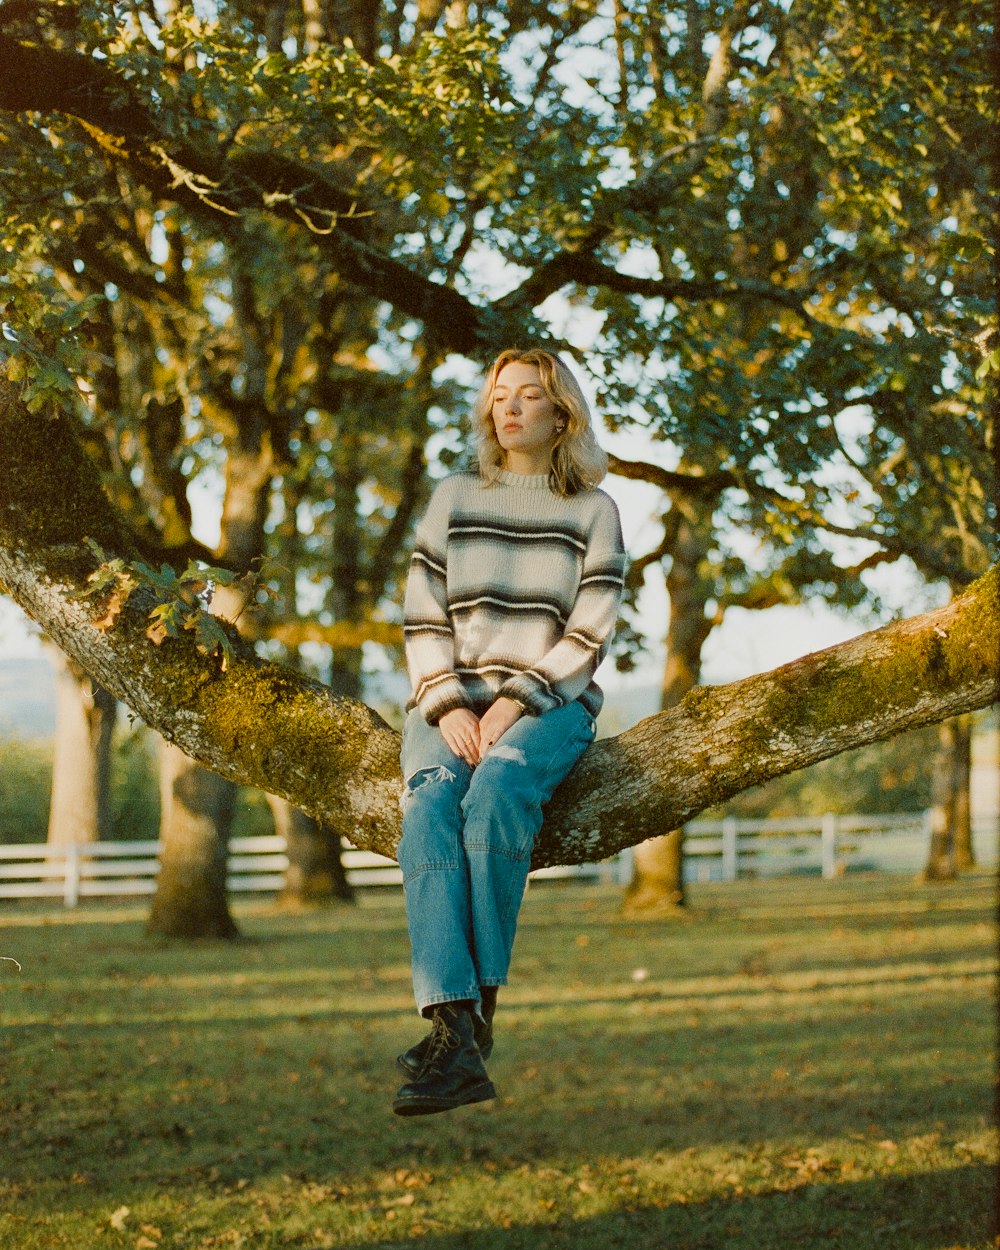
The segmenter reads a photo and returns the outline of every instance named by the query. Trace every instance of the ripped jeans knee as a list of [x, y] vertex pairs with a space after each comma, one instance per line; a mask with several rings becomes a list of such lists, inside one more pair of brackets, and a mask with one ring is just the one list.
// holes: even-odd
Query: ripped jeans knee
[[406, 811], [415, 795], [426, 786], [438, 783], [448, 783], [457, 781], [456, 774], [444, 764], [436, 766], [419, 769], [406, 778], [399, 800], [401, 811]]
[[460, 769], [442, 763], [427, 765], [414, 771], [407, 777], [400, 801], [402, 812], [402, 836], [397, 851], [397, 858], [406, 881], [421, 873], [433, 870], [453, 870], [461, 863], [461, 802], [467, 787], [467, 780], [460, 775]]

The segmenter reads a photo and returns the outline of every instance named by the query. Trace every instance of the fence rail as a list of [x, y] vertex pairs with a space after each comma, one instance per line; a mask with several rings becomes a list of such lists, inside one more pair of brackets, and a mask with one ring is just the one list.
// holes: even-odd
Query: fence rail
[[[840, 815], [752, 820], [691, 821], [686, 827], [684, 847], [685, 877], [696, 881], [732, 881], [747, 875], [767, 876], [811, 872], [830, 878], [850, 870], [914, 871], [923, 865], [929, 845], [930, 813], [886, 815]], [[84, 898], [149, 895], [155, 891], [161, 845], [158, 841], [120, 841], [57, 845], [42, 844], [0, 845], [0, 899], [54, 898], [73, 908]], [[288, 862], [284, 839], [277, 836], [231, 838], [227, 868], [228, 889], [235, 892], [273, 893], [282, 889]], [[342, 855], [348, 881], [355, 886], [399, 885], [402, 880], [396, 861], [348, 846]], [[633, 872], [631, 850], [602, 863], [542, 869], [532, 874], [532, 879], [578, 878], [625, 884]], [[990, 820], [977, 822], [974, 835], [977, 860], [986, 866], [997, 863], [997, 824]]]

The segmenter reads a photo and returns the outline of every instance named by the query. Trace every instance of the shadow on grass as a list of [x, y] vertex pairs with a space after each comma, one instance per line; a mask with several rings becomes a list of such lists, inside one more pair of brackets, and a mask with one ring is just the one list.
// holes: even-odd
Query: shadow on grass
[[616, 1246], [636, 1250], [873, 1250], [884, 1246], [893, 1250], [942, 1250], [961, 1247], [992, 1247], [989, 1202], [992, 1172], [986, 1164], [961, 1167], [852, 1182], [804, 1184], [792, 1189], [704, 1200], [639, 1206], [589, 1218], [551, 1219], [534, 1224], [498, 1225], [486, 1230], [373, 1239], [365, 1242], [366, 1250], [543, 1250], [549, 1247], [573, 1246], [573, 1250], [610, 1250]]
[[[886, 1138], [959, 1132], [986, 1110], [982, 1075], [956, 1063], [940, 1072], [928, 1039], [949, 1026], [949, 1002], [935, 1016], [924, 1003], [895, 1013], [890, 1024], [909, 1049], [896, 1055], [891, 1037], [877, 1054], [866, 1024], [846, 1013], [821, 1037], [810, 1038], [801, 1020], [761, 1020], [754, 1027], [705, 1024], [660, 1033], [646, 1022], [632, 1035], [610, 1026], [575, 1035], [571, 1026], [520, 1024], [521, 1037], [501, 1036], [491, 1070], [502, 1099], [492, 1107], [425, 1121], [401, 1121], [390, 1114], [389, 1103], [399, 1078], [392, 1061], [410, 1034], [393, 1039], [370, 1021], [332, 1035], [325, 1019], [289, 1020], [283, 1032], [270, 1019], [238, 1036], [228, 1022], [181, 1031], [171, 1025], [144, 1038], [142, 1029], [84, 1030], [65, 1051], [77, 1075], [45, 1088], [58, 1097], [36, 1118], [26, 1106], [10, 1118], [6, 1180], [27, 1183], [98, 1167], [96, 1159], [120, 1159], [123, 1179], [164, 1176], [180, 1189], [198, 1188], [210, 1168], [225, 1185], [247, 1177], [261, 1184], [284, 1173], [350, 1179], [370, 1169], [403, 1166], [448, 1169], [466, 1155], [502, 1168], [548, 1163], [572, 1168], [591, 1157], [637, 1158], [724, 1146], [745, 1150], [767, 1143]], [[9, 1036], [2, 1062], [14, 1064], [19, 1043]], [[908, 1242], [885, 1243], [912, 1250]]]

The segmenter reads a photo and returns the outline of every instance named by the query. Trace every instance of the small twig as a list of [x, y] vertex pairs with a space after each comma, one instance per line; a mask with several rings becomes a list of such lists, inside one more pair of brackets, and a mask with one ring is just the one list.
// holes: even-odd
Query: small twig
[[231, 209], [210, 198], [210, 192], [221, 190], [221, 184], [187, 169], [179, 164], [159, 145], [153, 144], [150, 150], [160, 158], [174, 177], [172, 188], [183, 186], [190, 190], [206, 205], [228, 216], [237, 217], [241, 215], [239, 211]]
[[0, 962], [10, 962], [14, 964], [18, 973], [22, 972], [22, 967], [20, 963], [15, 959], [11, 957], [0, 957]]
[[[293, 206], [293, 211], [305, 224], [312, 233], [323, 235], [332, 234], [336, 229], [340, 220], [356, 219], [375, 215], [373, 210], [358, 211], [356, 204], [352, 204], [348, 212], [340, 212], [324, 209], [310, 205], [303, 207], [297, 204], [293, 197], [286, 197]], [[324, 228], [314, 221], [312, 215], [325, 217], [330, 221], [330, 225]]]

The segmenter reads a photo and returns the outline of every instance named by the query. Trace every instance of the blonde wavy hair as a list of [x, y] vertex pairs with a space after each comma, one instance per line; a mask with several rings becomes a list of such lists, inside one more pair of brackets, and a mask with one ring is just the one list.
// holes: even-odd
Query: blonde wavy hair
[[480, 476], [489, 484], [495, 483], [506, 466], [506, 454], [498, 442], [492, 412], [493, 394], [499, 374], [507, 364], [520, 363], [535, 366], [539, 372], [542, 389], [565, 424], [554, 444], [550, 460], [549, 481], [551, 490], [562, 495], [571, 495], [597, 486], [607, 474], [607, 455], [598, 445], [593, 429], [589, 405], [574, 375], [558, 356], [543, 349], [534, 348], [529, 350], [507, 349], [498, 356], [488, 371], [472, 413], [473, 430], [477, 445]]

